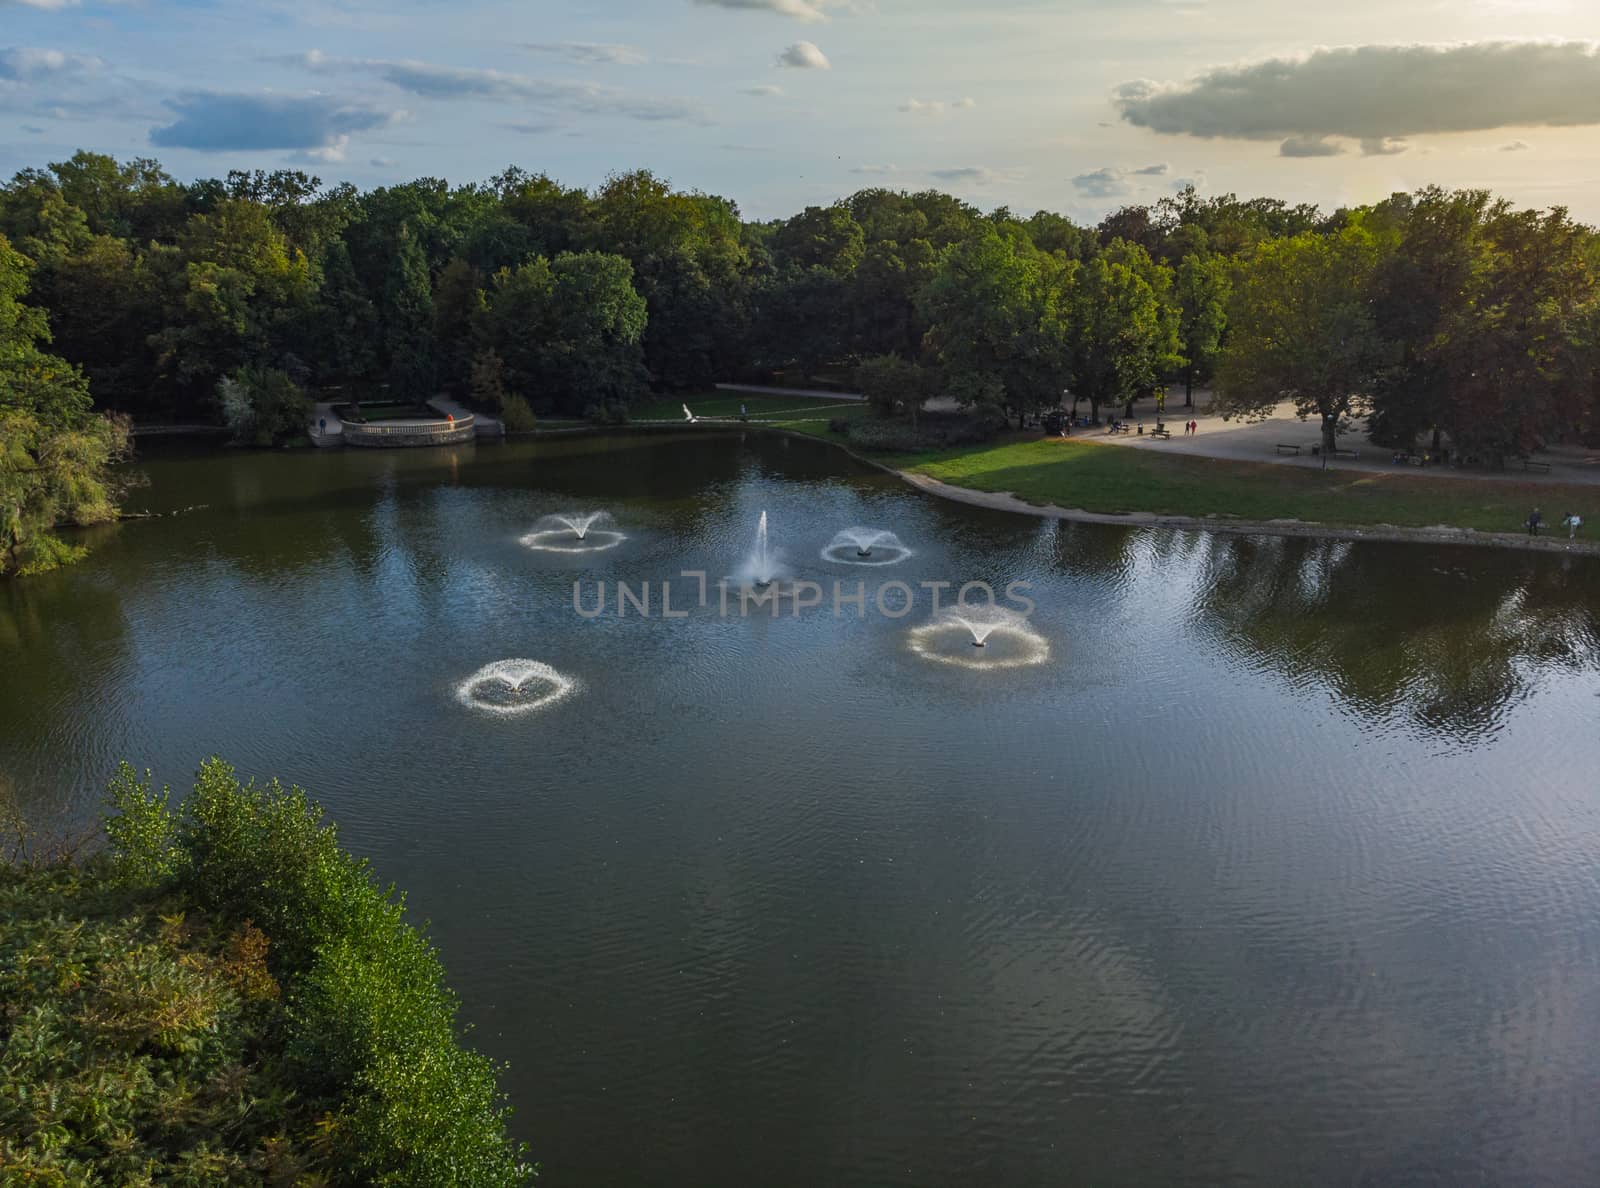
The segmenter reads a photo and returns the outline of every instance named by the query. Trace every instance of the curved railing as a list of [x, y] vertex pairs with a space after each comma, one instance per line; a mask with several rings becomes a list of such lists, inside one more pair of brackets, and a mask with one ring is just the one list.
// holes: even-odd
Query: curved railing
[[376, 445], [443, 444], [470, 439], [475, 434], [475, 417], [470, 413], [453, 419], [421, 420], [397, 423], [369, 423], [353, 422], [341, 419], [341, 434], [346, 443]]

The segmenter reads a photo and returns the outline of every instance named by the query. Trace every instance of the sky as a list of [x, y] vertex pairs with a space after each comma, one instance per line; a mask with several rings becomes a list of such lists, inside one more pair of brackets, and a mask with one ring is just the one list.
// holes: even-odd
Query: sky
[[457, 183], [486, 180], [510, 164], [590, 188], [610, 173], [646, 166], [680, 186], [730, 197], [748, 218], [781, 217], [869, 186], [947, 190], [983, 208], [1052, 209], [1089, 223], [1130, 202], [1152, 202], [1191, 182], [1204, 194], [1266, 195], [1335, 208], [1426, 185], [1488, 187], [1526, 206], [1568, 205], [1579, 218], [1600, 223], [1600, 3], [1584, 0], [987, 0], [454, 0], [447, 3], [268, 0], [0, 0], [0, 175], [66, 158], [75, 149], [157, 158], [179, 179], [224, 175], [230, 168], [296, 168], [366, 187], [433, 175]]

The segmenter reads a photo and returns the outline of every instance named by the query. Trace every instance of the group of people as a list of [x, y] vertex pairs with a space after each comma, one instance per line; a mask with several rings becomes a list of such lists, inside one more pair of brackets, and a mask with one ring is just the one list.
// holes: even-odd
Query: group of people
[[[1536, 507], [1530, 514], [1526, 522], [1527, 533], [1531, 536], [1537, 536], [1543, 524], [1542, 511]], [[1582, 518], [1577, 513], [1568, 513], [1561, 521], [1561, 525], [1568, 528], [1569, 539], [1575, 538], [1577, 530], [1582, 526]]]

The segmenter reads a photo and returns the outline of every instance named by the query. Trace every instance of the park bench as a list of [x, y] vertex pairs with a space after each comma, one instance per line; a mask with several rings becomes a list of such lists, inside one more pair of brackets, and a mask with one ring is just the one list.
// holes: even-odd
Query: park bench
[[1290, 453], [1298, 456], [1301, 451], [1301, 446], [1297, 444], [1283, 443], [1278, 443], [1276, 447], [1277, 453]]
[[1164, 428], [1155, 428], [1150, 431], [1150, 436], [1165, 439], [1170, 439], [1171, 435], [1170, 431]]
[[1331, 452], [1333, 456], [1337, 458], [1354, 459], [1359, 459], [1359, 451], [1352, 449], [1336, 449]]
[[1522, 459], [1522, 468], [1526, 471], [1534, 471], [1547, 474], [1550, 473], [1551, 467], [1549, 463], [1541, 462], [1529, 459]]

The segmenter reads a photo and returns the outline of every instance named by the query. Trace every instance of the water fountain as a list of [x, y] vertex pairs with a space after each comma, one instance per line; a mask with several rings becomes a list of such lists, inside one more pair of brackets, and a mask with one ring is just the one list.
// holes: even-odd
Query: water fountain
[[875, 566], [896, 564], [910, 557], [912, 553], [892, 531], [859, 526], [847, 528], [839, 532], [820, 554], [824, 560], [837, 563]]
[[1045, 663], [1051, 656], [1050, 643], [1018, 612], [990, 605], [960, 606], [943, 611], [929, 622], [909, 631], [909, 645], [916, 654], [929, 661], [960, 667], [989, 670], [1027, 667]]
[[541, 518], [530, 532], [518, 539], [524, 547], [539, 551], [562, 553], [585, 553], [596, 552], [615, 547], [627, 538], [624, 534], [610, 529], [594, 529], [596, 524], [610, 521], [609, 513], [601, 511], [550, 514]]
[[505, 659], [488, 664], [471, 675], [457, 687], [456, 698], [465, 707], [504, 716], [519, 715], [548, 707], [570, 695], [577, 687], [576, 681], [543, 662], [524, 659]]
[[739, 566], [733, 576], [733, 583], [738, 586], [765, 590], [779, 580], [784, 574], [779, 553], [770, 546], [767, 513], [763, 510], [759, 517], [755, 539], [750, 553]]

